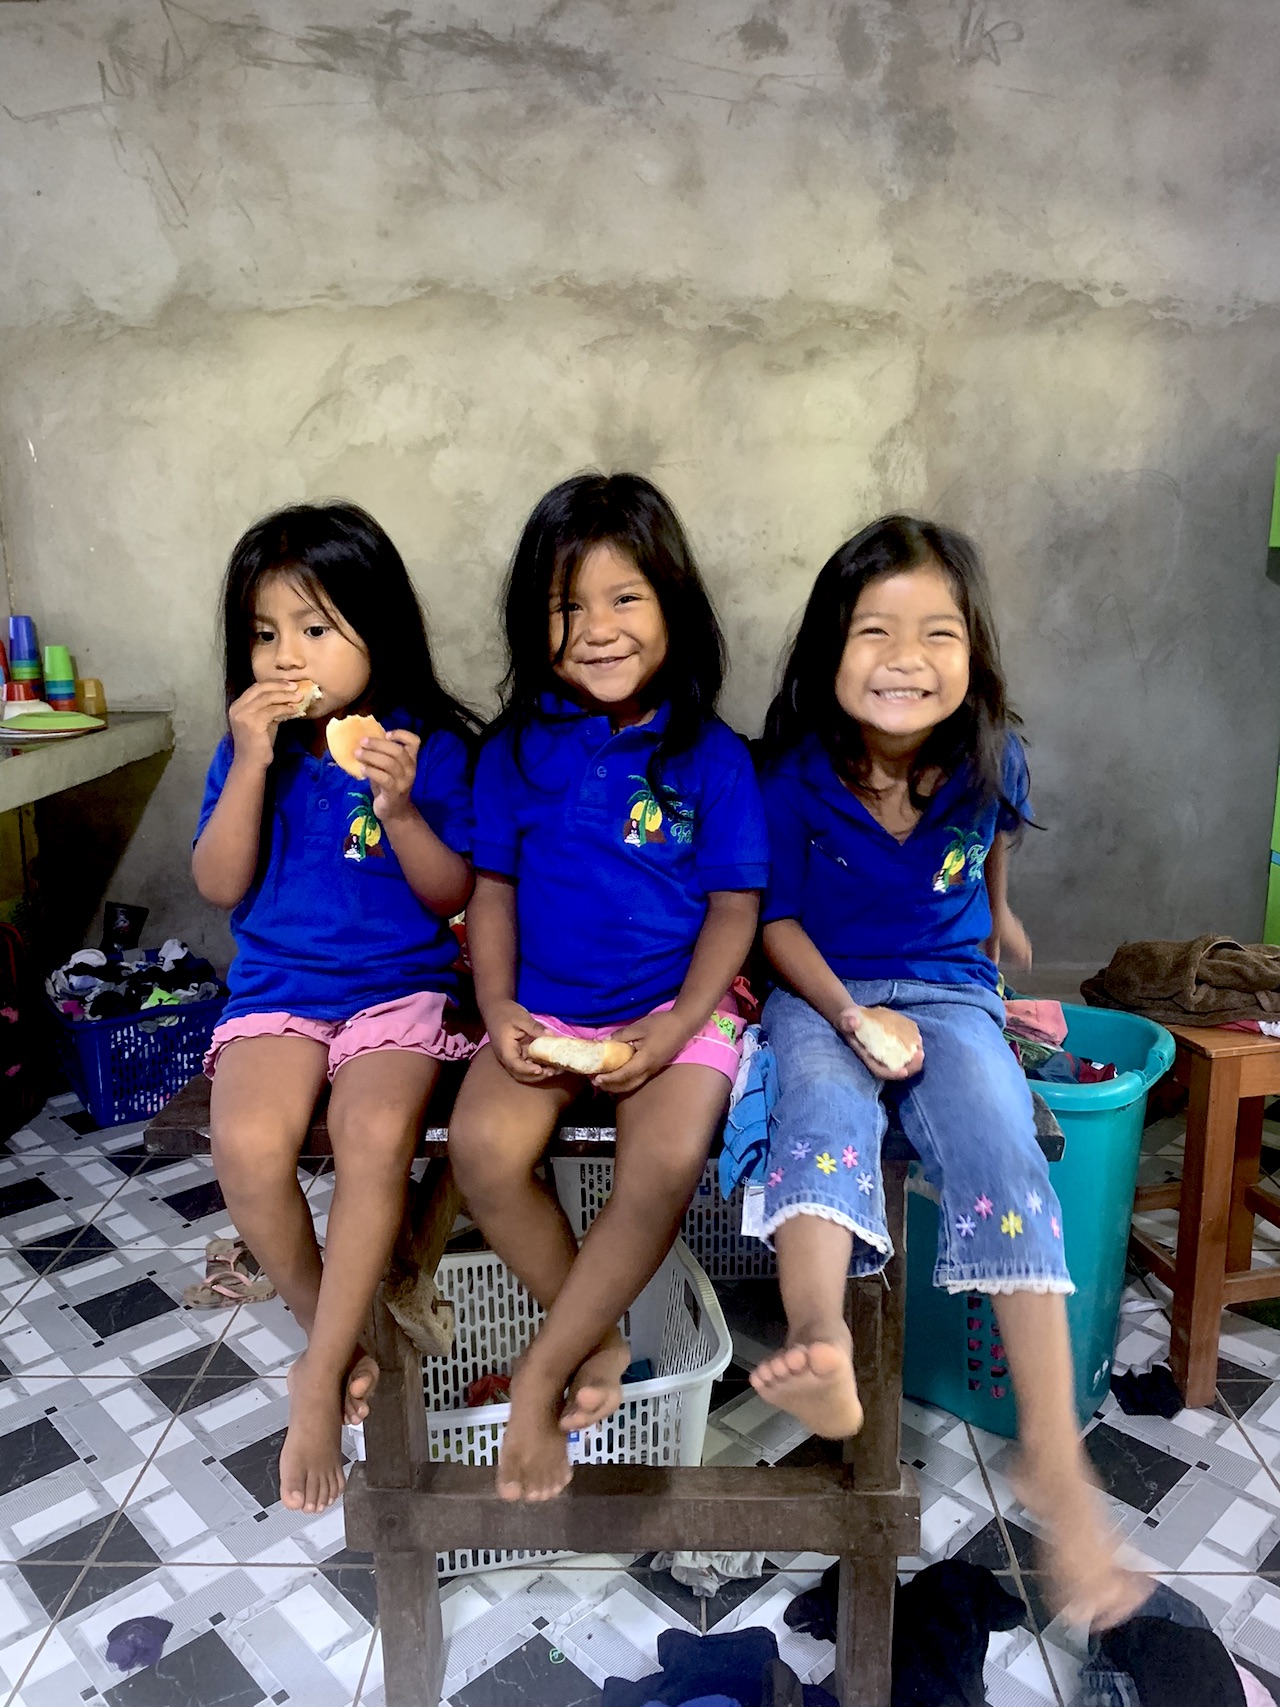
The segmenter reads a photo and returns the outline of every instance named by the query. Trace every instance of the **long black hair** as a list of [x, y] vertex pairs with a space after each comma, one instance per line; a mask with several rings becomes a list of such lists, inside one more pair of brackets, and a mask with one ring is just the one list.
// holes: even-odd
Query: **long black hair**
[[502, 709], [486, 734], [512, 729], [518, 763], [522, 736], [539, 714], [539, 698], [546, 692], [564, 692], [553, 665], [563, 654], [569, 632], [566, 611], [556, 660], [549, 654], [549, 617], [558, 596], [562, 611], [571, 593], [573, 576], [593, 547], [611, 545], [633, 561], [655, 592], [667, 631], [667, 656], [649, 688], [654, 703], [670, 702], [669, 718], [650, 763], [648, 781], [670, 811], [676, 807], [662, 781], [665, 763], [693, 745], [702, 727], [713, 716], [726, 666], [722, 632], [678, 516], [665, 496], [642, 475], [589, 472], [574, 476], [549, 491], [536, 505], [525, 526], [513, 557], [504, 592], [508, 667], [501, 686]]
[[819, 572], [784, 669], [781, 686], [768, 711], [762, 745], [765, 760], [791, 749], [810, 733], [817, 735], [841, 775], [865, 788], [869, 760], [860, 726], [839, 705], [835, 685], [853, 614], [864, 589], [878, 581], [921, 566], [935, 566], [947, 578], [966, 625], [970, 651], [968, 690], [962, 705], [931, 732], [912, 760], [908, 780], [910, 798], [915, 809], [923, 810], [922, 778], [935, 770], [949, 777], [966, 767], [980, 796], [1010, 806], [1002, 787], [1002, 764], [1008, 730], [1022, 721], [1009, 704], [985, 573], [973, 542], [958, 531], [905, 515], [890, 515], [871, 524], [836, 550]]
[[434, 669], [423, 613], [403, 560], [389, 536], [370, 515], [353, 503], [339, 501], [282, 508], [257, 521], [241, 538], [230, 555], [222, 592], [226, 697], [228, 706], [253, 684], [251, 645], [255, 596], [265, 580], [280, 574], [294, 578], [324, 612], [336, 613], [369, 650], [370, 684], [364, 703], [382, 720], [403, 713], [422, 725], [421, 733], [448, 728], [472, 747], [480, 720], [440, 684]]

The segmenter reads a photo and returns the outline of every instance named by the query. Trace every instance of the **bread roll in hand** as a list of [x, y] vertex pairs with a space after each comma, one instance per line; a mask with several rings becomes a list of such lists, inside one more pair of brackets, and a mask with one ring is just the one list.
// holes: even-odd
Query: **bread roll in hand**
[[592, 1077], [617, 1070], [628, 1062], [635, 1051], [629, 1043], [616, 1040], [594, 1041], [549, 1034], [536, 1037], [527, 1045], [526, 1053], [529, 1059], [541, 1065], [587, 1077]]
[[356, 750], [364, 739], [385, 737], [386, 731], [376, 718], [363, 715], [354, 715], [343, 718], [332, 719], [327, 726], [326, 737], [329, 752], [337, 764], [347, 773], [360, 780], [366, 780], [367, 773], [364, 767], [355, 757]]
[[915, 1022], [891, 1009], [878, 1007], [860, 1010], [852, 1028], [859, 1045], [881, 1065], [894, 1072], [901, 1072], [914, 1057], [920, 1046], [920, 1036]]

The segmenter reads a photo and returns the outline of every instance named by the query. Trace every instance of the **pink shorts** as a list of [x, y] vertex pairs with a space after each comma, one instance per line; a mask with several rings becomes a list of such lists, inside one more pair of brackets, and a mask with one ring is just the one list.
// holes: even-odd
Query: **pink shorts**
[[[732, 1084], [736, 1078], [742, 1051], [741, 1039], [744, 1027], [735, 996], [729, 991], [718, 1005], [716, 1011], [697, 1034], [673, 1058], [669, 1065], [693, 1064], [712, 1067], [724, 1074]], [[566, 1022], [548, 1014], [538, 1013], [532, 1016], [549, 1031], [558, 1035], [594, 1041], [608, 1039], [621, 1029], [619, 1023], [597, 1027]], [[669, 1000], [651, 1011], [655, 1013], [669, 1011], [675, 1004]]]
[[440, 992], [422, 992], [363, 1009], [344, 1021], [325, 1021], [274, 1011], [239, 1016], [215, 1027], [203, 1065], [206, 1076], [213, 1078], [222, 1049], [236, 1039], [266, 1036], [295, 1036], [313, 1039], [329, 1048], [328, 1077], [331, 1081], [341, 1066], [357, 1057], [388, 1048], [424, 1054], [439, 1060], [464, 1060], [477, 1051], [478, 1043], [446, 1023], [450, 999]]

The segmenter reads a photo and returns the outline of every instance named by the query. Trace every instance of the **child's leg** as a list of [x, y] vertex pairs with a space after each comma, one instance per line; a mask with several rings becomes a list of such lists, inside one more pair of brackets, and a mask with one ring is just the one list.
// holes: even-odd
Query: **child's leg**
[[[561, 1418], [565, 1388], [588, 1356], [617, 1333], [617, 1322], [661, 1264], [671, 1246], [700, 1177], [714, 1132], [723, 1115], [730, 1088], [726, 1075], [711, 1067], [689, 1064], [669, 1067], [618, 1104], [618, 1148], [613, 1192], [592, 1226], [539, 1332], [512, 1378], [512, 1413], [503, 1442], [498, 1489], [505, 1498], [548, 1499], [561, 1491], [571, 1476]], [[622, 1349], [622, 1367], [611, 1367], [607, 1348], [590, 1377], [585, 1367], [572, 1403], [591, 1417], [616, 1407], [622, 1395], [618, 1382], [628, 1354]]]
[[779, 1225], [773, 1233], [781, 1292], [788, 1328], [785, 1350], [759, 1364], [750, 1381], [759, 1396], [796, 1417], [818, 1435], [838, 1440], [859, 1432], [863, 1418], [852, 1361], [852, 1339], [845, 1320], [844, 1299], [854, 1236], [845, 1226], [818, 1217], [800, 1214]]
[[326, 1080], [328, 1055], [325, 1044], [297, 1035], [240, 1038], [225, 1045], [218, 1059], [211, 1094], [211, 1137], [215, 1171], [236, 1229], [306, 1333], [310, 1333], [320, 1287], [321, 1261], [308, 1205], [297, 1178], [297, 1161], [317, 1097]]
[[[785, 1350], [762, 1362], [751, 1377], [756, 1393], [827, 1438], [844, 1438], [861, 1428], [862, 1416], [853, 1368], [851, 1339], [844, 1317], [844, 1296], [852, 1258], [859, 1274], [882, 1268], [889, 1252], [879, 1151], [886, 1122], [879, 1082], [825, 1019], [800, 998], [780, 989], [769, 998], [763, 1021], [776, 1058], [778, 1097], [773, 1113], [765, 1196], [765, 1229], [773, 1239], [788, 1329]], [[892, 986], [850, 986], [868, 1006], [885, 1000]]]
[[351, 1398], [359, 1414], [367, 1414], [367, 1399], [379, 1373], [371, 1359], [357, 1353], [359, 1337], [402, 1221], [408, 1175], [422, 1111], [440, 1070], [437, 1060], [411, 1050], [384, 1049], [353, 1057], [336, 1070], [327, 1121], [335, 1159], [335, 1186], [327, 1224], [323, 1270], [306, 1350], [290, 1370], [290, 1422], [280, 1459], [281, 1501], [292, 1510], [322, 1511], [338, 1497], [344, 1484], [341, 1450], [344, 1392], [350, 1371], [354, 1388]]
[[1062, 1294], [1018, 1292], [998, 1296], [994, 1301], [1017, 1398], [1022, 1464], [1017, 1490], [1024, 1503], [1045, 1528], [1045, 1550], [1058, 1606], [1072, 1622], [1101, 1630], [1133, 1616], [1151, 1592], [1151, 1583], [1144, 1577], [1121, 1566], [1079, 1436], [1074, 1407], [1074, 1380], [1065, 1303]]
[[555, 1299], [577, 1255], [577, 1241], [554, 1195], [533, 1174], [560, 1117], [579, 1085], [566, 1079], [525, 1086], [512, 1079], [488, 1045], [472, 1059], [455, 1105], [449, 1128], [449, 1156], [457, 1184], [470, 1212], [491, 1246], [545, 1309]]

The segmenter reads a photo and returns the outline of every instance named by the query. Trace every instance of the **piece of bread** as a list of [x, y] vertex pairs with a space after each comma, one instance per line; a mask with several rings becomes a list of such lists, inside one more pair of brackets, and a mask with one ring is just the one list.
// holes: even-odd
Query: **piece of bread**
[[920, 1045], [918, 1029], [911, 1020], [893, 1010], [881, 1007], [861, 1010], [853, 1031], [861, 1047], [883, 1066], [895, 1072], [900, 1071], [913, 1059]]
[[385, 736], [386, 732], [376, 718], [363, 715], [353, 715], [343, 718], [331, 719], [326, 728], [326, 738], [330, 754], [342, 769], [359, 780], [365, 780], [367, 775], [365, 769], [354, 756], [357, 748], [364, 739]]
[[303, 679], [295, 684], [298, 697], [297, 708], [288, 714], [290, 718], [306, 718], [312, 709], [323, 697], [323, 691], [316, 683]]
[[539, 1064], [587, 1077], [614, 1071], [631, 1059], [634, 1049], [629, 1043], [615, 1040], [594, 1041], [548, 1034], [532, 1039], [526, 1050], [528, 1057]]

